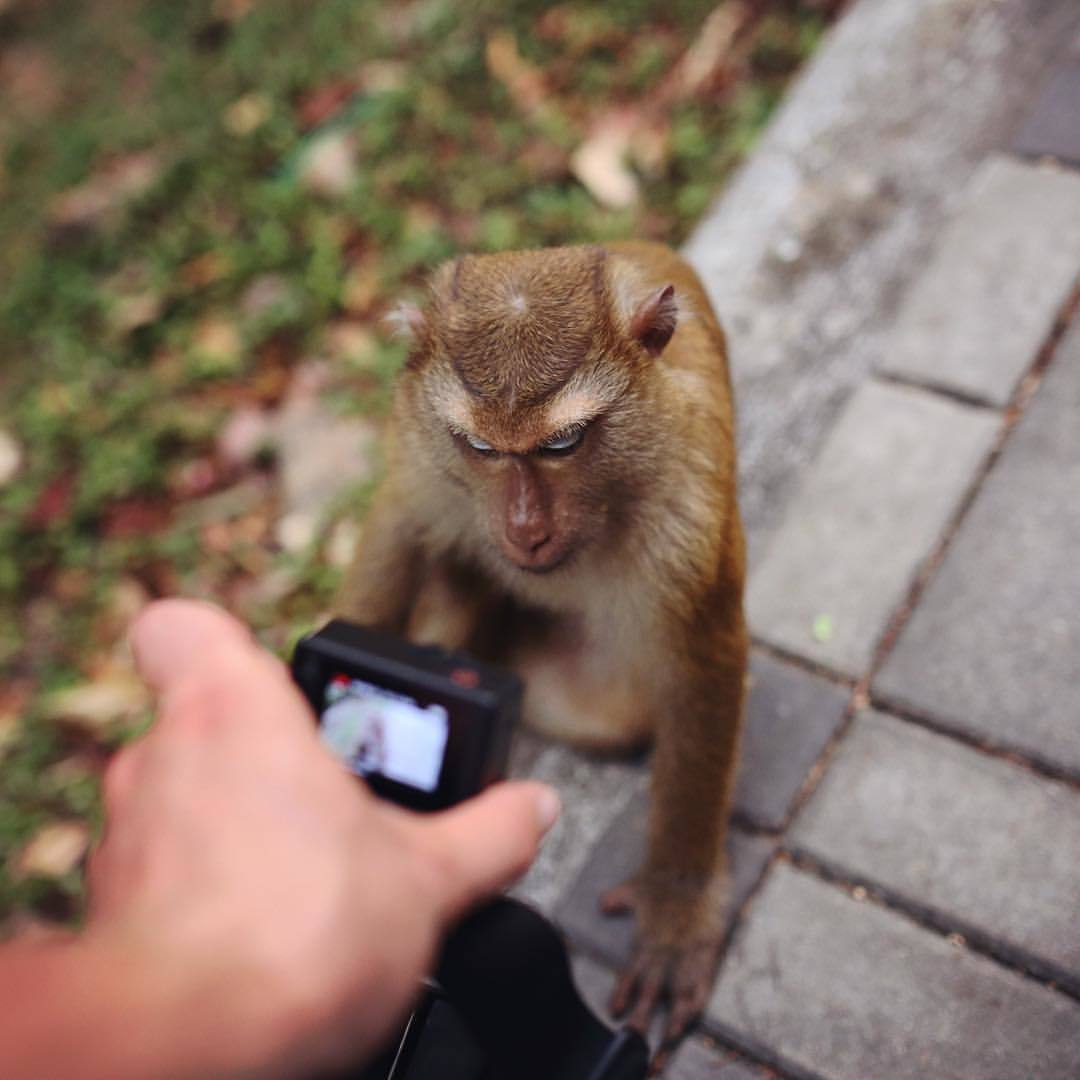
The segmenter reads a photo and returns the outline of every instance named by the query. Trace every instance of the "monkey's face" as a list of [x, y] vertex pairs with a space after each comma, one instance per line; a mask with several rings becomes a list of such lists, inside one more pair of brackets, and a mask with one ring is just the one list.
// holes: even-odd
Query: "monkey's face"
[[[427, 313], [413, 312], [414, 347], [405, 376], [407, 407], [399, 413], [399, 425], [412, 430], [415, 444], [469, 502], [471, 520], [482, 524], [487, 546], [502, 564], [529, 574], [550, 574], [573, 563], [586, 550], [617, 542], [620, 524], [612, 508], [630, 506], [641, 461], [649, 456], [646, 400], [650, 362], [674, 330], [674, 305], [669, 289], [650, 295], [626, 312], [614, 300], [603, 250], [584, 247], [461, 259], [438, 273]], [[634, 319], [641, 304], [646, 304], [645, 318]]]

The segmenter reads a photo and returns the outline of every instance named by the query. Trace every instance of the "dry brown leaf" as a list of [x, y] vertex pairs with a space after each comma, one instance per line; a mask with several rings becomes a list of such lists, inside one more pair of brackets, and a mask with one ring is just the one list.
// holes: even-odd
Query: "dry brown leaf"
[[370, 367], [373, 360], [378, 339], [369, 327], [361, 323], [339, 320], [327, 327], [324, 336], [328, 358], [334, 361], [344, 362], [355, 368], [365, 369]]
[[131, 671], [113, 671], [103, 678], [49, 694], [42, 703], [42, 714], [47, 719], [62, 721], [96, 734], [105, 733], [117, 726], [135, 721], [149, 708], [151, 700], [149, 692], [141, 680]]
[[297, 169], [298, 183], [305, 189], [315, 194], [330, 198], [337, 198], [347, 193], [354, 186], [357, 175], [358, 146], [354, 133], [344, 130], [335, 130], [316, 136], [308, 145], [301, 156]]
[[691, 97], [705, 89], [721, 75], [736, 58], [736, 43], [756, 16], [754, 8], [743, 0], [727, 0], [715, 7], [706, 19], [694, 41], [684, 54], [673, 72], [675, 96], [681, 98]]
[[359, 89], [370, 94], [382, 93], [397, 90], [404, 86], [408, 77], [409, 65], [403, 61], [386, 59], [369, 61], [362, 66], [358, 74]]
[[14, 876], [18, 879], [34, 876], [58, 878], [75, 869], [89, 848], [90, 838], [88, 826], [82, 821], [69, 820], [52, 822], [40, 828], [16, 856], [13, 862]]
[[249, 405], [242, 405], [232, 412], [218, 434], [216, 442], [216, 453], [222, 463], [232, 469], [243, 469], [250, 465], [271, 441], [271, 422], [265, 410]]
[[193, 333], [192, 346], [195, 351], [207, 357], [228, 361], [234, 361], [242, 347], [241, 337], [235, 323], [225, 315], [218, 313], [210, 313], [202, 318], [196, 326]]
[[13, 437], [4, 430], [0, 429], [0, 488], [2, 488], [12, 480], [19, 470], [22, 460], [22, 451], [20, 446]]
[[640, 185], [627, 160], [639, 114], [630, 110], [616, 110], [608, 113], [598, 122], [584, 142], [575, 150], [570, 159], [571, 171], [601, 205], [613, 209], [621, 209], [634, 205], [640, 197]]
[[270, 100], [263, 95], [253, 92], [241, 96], [225, 108], [223, 115], [223, 125], [228, 132], [239, 137], [250, 134], [263, 124], [271, 115], [272, 107]]
[[489, 34], [486, 43], [485, 58], [489, 73], [503, 85], [516, 108], [527, 116], [534, 116], [545, 107], [549, 94], [543, 74], [540, 70], [520, 55], [514, 35], [510, 31], [500, 30]]
[[156, 182], [162, 171], [162, 162], [157, 150], [145, 150], [113, 160], [81, 184], [55, 196], [49, 206], [49, 219], [54, 226], [69, 228], [91, 228], [102, 224], [133, 199], [144, 193]]

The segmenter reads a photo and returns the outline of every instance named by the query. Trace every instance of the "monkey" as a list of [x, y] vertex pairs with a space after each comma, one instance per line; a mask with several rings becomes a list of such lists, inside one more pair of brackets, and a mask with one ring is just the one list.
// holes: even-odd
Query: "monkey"
[[666, 1000], [665, 1045], [675, 1042], [702, 1010], [713, 982], [725, 929], [728, 892], [725, 835], [742, 716], [748, 642], [743, 612], [744, 540], [737, 502], [733, 407], [725, 337], [697, 275], [673, 251], [657, 243], [623, 242], [459, 257], [434, 271], [425, 305], [403, 305], [396, 314], [409, 339], [409, 353], [397, 380], [386, 440], [384, 478], [375, 494], [338, 601], [338, 613], [404, 636], [510, 665], [525, 679], [523, 720], [533, 730], [586, 750], [617, 753], [652, 744], [650, 811], [645, 862], [630, 881], [615, 884], [600, 903], [604, 912], [635, 915], [633, 958], [616, 979], [611, 1009], [641, 1031]]

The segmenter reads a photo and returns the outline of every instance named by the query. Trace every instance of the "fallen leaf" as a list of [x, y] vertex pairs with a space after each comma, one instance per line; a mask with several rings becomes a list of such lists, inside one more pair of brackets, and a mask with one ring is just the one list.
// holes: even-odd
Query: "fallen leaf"
[[17, 880], [33, 876], [57, 878], [63, 876], [76, 868], [88, 849], [90, 841], [89, 828], [84, 822], [73, 820], [52, 822], [41, 827], [13, 859], [13, 873]]
[[0, 53], [0, 94], [5, 104], [5, 110], [26, 119], [42, 119], [55, 110], [62, 100], [60, 73], [55, 61], [45, 49], [30, 44], [15, 44], [5, 40], [5, 47]]
[[99, 534], [106, 539], [116, 539], [152, 535], [162, 532], [170, 523], [172, 514], [170, 505], [161, 501], [142, 497], [132, 497], [111, 503], [103, 511], [99, 525]]
[[62, 721], [95, 734], [105, 733], [120, 725], [135, 721], [149, 708], [151, 697], [144, 684], [132, 671], [117, 670], [104, 678], [47, 695], [41, 704], [42, 714], [46, 719]]
[[223, 125], [228, 132], [239, 137], [245, 136], [253, 132], [269, 118], [272, 112], [271, 102], [263, 95], [253, 92], [244, 95], [227, 106], [223, 114]]
[[167, 483], [168, 489], [178, 500], [185, 500], [202, 497], [214, 489], [222, 477], [214, 460], [207, 456], [201, 456], [196, 458], [178, 463], [169, 472]]
[[201, 288], [220, 280], [227, 272], [229, 268], [227, 259], [217, 251], [209, 251], [192, 259], [181, 268], [180, 274], [185, 283], [194, 288]]
[[274, 311], [292, 306], [295, 301], [295, 292], [291, 285], [281, 274], [263, 274], [253, 280], [246, 288], [241, 296], [239, 305], [242, 313], [247, 319], [258, 319]]
[[382, 284], [378, 258], [363, 259], [350, 269], [343, 280], [341, 288], [341, 303], [346, 310], [358, 314], [365, 314], [371, 310], [380, 296]]
[[297, 107], [297, 115], [303, 128], [313, 128], [325, 122], [338, 113], [357, 91], [357, 80], [350, 78], [333, 80], [324, 84], [302, 97]]
[[160, 317], [164, 305], [162, 296], [150, 292], [126, 296], [116, 301], [109, 313], [109, 323], [116, 332], [124, 334], [153, 323]]
[[19, 470], [22, 460], [22, 449], [13, 436], [0, 428], [0, 488], [6, 486], [15, 476]]
[[30, 528], [46, 528], [67, 515], [70, 509], [75, 486], [75, 473], [69, 470], [53, 478], [42, 491], [27, 516], [26, 523]]
[[370, 367], [376, 352], [377, 338], [367, 325], [342, 320], [333, 323], [324, 331], [324, 339], [328, 356], [331, 360], [344, 362], [353, 367], [365, 369]]
[[706, 18], [694, 41], [681, 58], [672, 74], [677, 96], [683, 98], [694, 96], [707, 89], [721, 77], [737, 58], [736, 43], [757, 15], [753, 6], [740, 0], [727, 0], [715, 8]]
[[834, 632], [834, 622], [832, 616], [825, 614], [820, 614], [815, 617], [812, 627], [812, 635], [815, 640], [819, 642], [826, 643], [832, 639]]
[[218, 367], [229, 369], [237, 368], [241, 362], [242, 340], [236, 324], [226, 316], [220, 313], [210, 313], [202, 318], [193, 330], [192, 347], [193, 352]]
[[265, 411], [253, 406], [243, 405], [233, 411], [219, 432], [216, 442], [216, 452], [220, 461], [229, 468], [238, 470], [248, 467], [271, 441], [271, 422]]
[[345, 130], [337, 130], [316, 136], [304, 150], [298, 163], [297, 172], [298, 184], [309, 192], [328, 198], [341, 197], [353, 188], [357, 175], [357, 142], [353, 133]]
[[408, 80], [409, 66], [405, 61], [391, 60], [373, 60], [363, 65], [360, 70], [358, 80], [360, 89], [369, 94], [391, 92], [402, 88]]
[[535, 116], [543, 110], [549, 97], [549, 92], [542, 71], [520, 55], [515, 37], [510, 31], [500, 30], [487, 35], [485, 58], [489, 73], [503, 85], [515, 107], [527, 116]]
[[639, 182], [627, 162], [638, 117], [632, 110], [616, 110], [606, 114], [594, 127], [590, 134], [571, 156], [570, 167], [574, 175], [600, 204], [611, 209], [623, 209], [635, 204], [640, 198]]
[[57, 195], [50, 202], [48, 212], [50, 222], [55, 226], [65, 228], [94, 228], [106, 222], [128, 203], [144, 193], [156, 182], [162, 171], [162, 160], [155, 150], [146, 150], [112, 160], [83, 183]]

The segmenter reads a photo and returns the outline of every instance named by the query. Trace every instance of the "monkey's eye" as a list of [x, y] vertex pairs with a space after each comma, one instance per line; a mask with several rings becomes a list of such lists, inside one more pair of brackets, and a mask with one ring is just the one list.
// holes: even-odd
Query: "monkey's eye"
[[560, 434], [542, 443], [539, 449], [542, 454], [557, 456], [571, 453], [578, 448], [584, 438], [585, 428], [579, 427]]
[[468, 446], [475, 451], [486, 454], [495, 452], [491, 445], [475, 436], [466, 434], [463, 437]]

